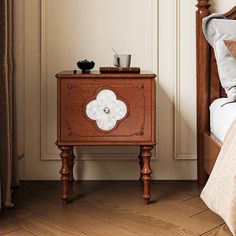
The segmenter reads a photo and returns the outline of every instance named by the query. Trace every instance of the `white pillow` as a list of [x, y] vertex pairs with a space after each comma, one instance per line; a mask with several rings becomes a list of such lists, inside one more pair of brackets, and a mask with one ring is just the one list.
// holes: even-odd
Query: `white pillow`
[[214, 49], [216, 59], [217, 63], [220, 80], [222, 87], [225, 89], [228, 99], [226, 103], [232, 102], [236, 102], [236, 62], [230, 53], [223, 40], [236, 40], [236, 20], [228, 20], [222, 15], [215, 13], [203, 19], [203, 32], [207, 40], [211, 45]]

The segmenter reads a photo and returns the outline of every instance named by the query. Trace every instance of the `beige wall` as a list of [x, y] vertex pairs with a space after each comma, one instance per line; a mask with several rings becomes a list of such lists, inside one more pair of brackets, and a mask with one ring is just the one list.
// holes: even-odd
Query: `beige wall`
[[226, 0], [228, 1], [220, 0], [210, 0], [210, 2], [212, 6], [212, 10], [215, 11], [219, 12], [220, 13], [224, 13], [228, 11], [228, 10], [234, 6], [235, 6], [235, 1], [233, 0]]
[[[97, 68], [104, 65], [112, 65], [112, 52], [109, 48], [114, 47], [117, 51], [132, 54], [132, 65], [157, 73], [159, 78], [157, 82], [157, 139], [158, 143], [152, 163], [154, 179], [196, 179], [196, 150], [195, 75], [195, 0], [60, 0], [20, 0], [16, 2], [17, 16], [17, 70], [18, 80], [17, 84], [18, 116], [18, 135], [19, 139], [18, 150], [19, 155], [24, 152], [26, 157], [20, 161], [20, 169], [21, 177], [27, 179], [58, 179], [60, 164], [57, 150], [54, 144], [56, 136], [56, 82], [54, 75], [58, 72], [65, 69], [74, 69], [76, 60], [85, 58], [95, 60]], [[85, 148], [78, 150], [81, 161], [76, 162], [76, 177], [83, 179], [138, 179], [138, 173], [137, 148], [124, 147], [120, 148], [100, 148]], [[214, 8], [223, 11], [227, 10], [235, 1], [229, 1], [217, 0]]]

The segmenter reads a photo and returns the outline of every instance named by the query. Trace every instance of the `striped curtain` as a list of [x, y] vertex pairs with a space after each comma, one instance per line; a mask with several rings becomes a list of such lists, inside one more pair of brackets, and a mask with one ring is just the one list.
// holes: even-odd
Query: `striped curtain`
[[11, 192], [12, 186], [16, 184], [16, 164], [17, 160], [16, 149], [16, 122], [15, 95], [15, 91], [14, 58], [14, 47], [13, 40], [14, 42], [13, 31], [13, 8], [14, 0], [1, 0], [0, 3], [0, 60], [0, 170], [1, 192], [1, 203], [2, 207], [12, 207]]

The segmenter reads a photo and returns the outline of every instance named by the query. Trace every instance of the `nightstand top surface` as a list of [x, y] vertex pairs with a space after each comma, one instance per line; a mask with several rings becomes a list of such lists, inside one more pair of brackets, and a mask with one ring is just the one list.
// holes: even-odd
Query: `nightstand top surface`
[[56, 75], [57, 78], [150, 78], [148, 79], [157, 77], [156, 76], [154, 73], [146, 71], [141, 71], [141, 73], [101, 73], [98, 71], [91, 71], [91, 73], [89, 74], [82, 74], [80, 70], [77, 70], [75, 74], [72, 70], [65, 70], [67, 71], [63, 71], [57, 74]]

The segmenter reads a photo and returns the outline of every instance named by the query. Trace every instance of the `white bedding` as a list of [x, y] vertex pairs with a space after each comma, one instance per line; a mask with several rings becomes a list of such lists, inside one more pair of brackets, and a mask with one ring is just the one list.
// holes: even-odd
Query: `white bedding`
[[226, 223], [234, 236], [236, 235], [236, 170], [236, 144], [236, 119], [232, 124], [226, 136], [220, 152], [218, 156], [215, 164], [207, 183], [204, 188], [201, 194], [201, 197], [208, 207], [213, 211], [222, 217], [222, 218]]
[[230, 127], [236, 117], [236, 103], [229, 103], [223, 106], [220, 105], [225, 104], [226, 98], [220, 98], [218, 99], [217, 99], [211, 104], [210, 109], [210, 130], [213, 135], [222, 142], [224, 141], [226, 134]]

